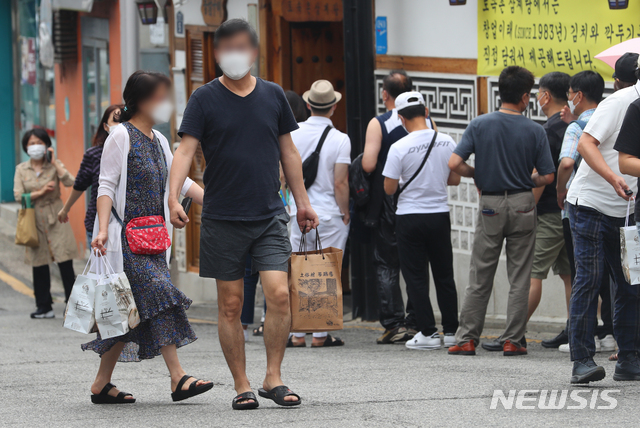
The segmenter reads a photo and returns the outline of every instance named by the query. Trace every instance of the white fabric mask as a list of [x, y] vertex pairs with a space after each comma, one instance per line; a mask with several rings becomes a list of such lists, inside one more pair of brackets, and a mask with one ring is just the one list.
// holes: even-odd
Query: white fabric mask
[[110, 135], [113, 131], [117, 126], [118, 125], [109, 125], [108, 124], [107, 131]]
[[168, 100], [164, 100], [155, 106], [152, 112], [152, 118], [155, 124], [159, 124], [166, 123], [170, 120], [173, 112], [173, 104]]
[[30, 157], [31, 159], [35, 160], [39, 160], [43, 158], [46, 152], [46, 146], [42, 144], [35, 144], [37, 145], [32, 145], [27, 148], [27, 153]]
[[251, 54], [250, 52], [233, 51], [221, 54], [220, 59], [220, 67], [225, 75], [226, 76], [233, 80], [239, 80], [248, 74], [252, 67]]
[[568, 100], [568, 104], [571, 114], [575, 114], [575, 110], [578, 104], [579, 106], [580, 102], [579, 102], [576, 104], [574, 104], [574, 101], [577, 96], [577, 93], [572, 100]]
[[541, 104], [539, 98], [537, 101], [538, 112], [540, 113], [544, 113], [543, 112], [542, 108], [548, 104], [548, 100], [545, 104]]

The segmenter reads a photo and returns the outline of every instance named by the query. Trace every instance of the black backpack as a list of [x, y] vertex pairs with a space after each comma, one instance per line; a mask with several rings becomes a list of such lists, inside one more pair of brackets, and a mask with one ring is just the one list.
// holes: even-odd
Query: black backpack
[[369, 174], [364, 171], [362, 167], [362, 160], [363, 154], [360, 154], [352, 163], [349, 169], [349, 179], [350, 193], [356, 206], [359, 207], [365, 206], [368, 202], [370, 198], [370, 189]]
[[327, 125], [317, 145], [315, 150], [310, 155], [307, 159], [305, 159], [302, 165], [303, 179], [306, 190], [314, 183], [317, 175], [319, 162], [319, 158], [320, 152], [325, 141], [332, 127]]

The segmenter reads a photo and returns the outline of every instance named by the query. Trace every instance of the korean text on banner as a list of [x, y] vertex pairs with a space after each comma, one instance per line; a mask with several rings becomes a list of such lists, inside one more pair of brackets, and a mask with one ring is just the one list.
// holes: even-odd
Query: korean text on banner
[[629, 1], [626, 9], [610, 9], [608, 0], [593, 0], [586, 2], [582, 0], [478, 0], [478, 75], [497, 76], [506, 66], [519, 65], [531, 70], [537, 78], [551, 71], [565, 72], [571, 75], [584, 70], [598, 71], [606, 79], [611, 80], [613, 70], [607, 65], [594, 57], [605, 49], [632, 38], [640, 37], [640, 1]]

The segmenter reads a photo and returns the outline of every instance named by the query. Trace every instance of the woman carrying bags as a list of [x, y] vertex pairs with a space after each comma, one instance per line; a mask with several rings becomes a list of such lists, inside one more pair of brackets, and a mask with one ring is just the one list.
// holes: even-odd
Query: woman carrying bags
[[85, 227], [87, 235], [87, 249], [91, 244], [96, 214], [96, 201], [99, 184], [100, 166], [100, 162], [104, 144], [109, 134], [118, 124], [115, 119], [120, 115], [121, 105], [111, 105], [105, 111], [92, 141], [92, 147], [86, 150], [74, 183], [72, 191], [64, 206], [58, 213], [58, 218], [61, 223], [65, 223], [69, 221], [68, 214], [71, 208], [87, 189], [91, 186], [91, 193], [85, 216]]
[[[171, 375], [171, 395], [175, 402], [209, 391], [214, 385], [187, 375], [178, 361], [177, 348], [197, 340], [185, 313], [192, 301], [172, 284], [168, 264], [170, 248], [157, 254], [140, 254], [137, 246], [130, 245], [131, 236], [123, 226], [149, 216], [157, 216], [168, 230], [153, 229], [171, 236], [172, 228], [167, 217], [169, 213], [167, 206], [168, 174], [173, 157], [166, 138], [152, 129], [153, 125], [169, 121], [173, 108], [169, 99], [170, 79], [161, 73], [137, 71], [128, 79], [123, 95], [125, 103], [117, 120], [122, 123], [110, 132], [103, 150], [97, 200], [97, 217], [92, 244], [102, 255], [107, 257], [116, 272], [124, 272], [129, 280], [141, 321], [139, 325], [123, 336], [102, 340], [100, 336], [95, 340], [82, 346], [82, 350], [93, 350], [101, 356], [100, 366], [91, 390], [93, 404], [135, 403], [131, 394], [121, 392], [110, 382], [116, 361], [138, 361], [162, 355]], [[202, 204], [204, 190], [187, 178], [181, 191], [197, 203]]]
[[65, 292], [65, 302], [69, 298], [75, 279], [73, 260], [78, 251], [70, 224], [58, 224], [57, 214], [63, 205], [60, 194], [60, 182], [66, 187], [73, 185], [74, 178], [67, 170], [61, 161], [55, 158], [50, 137], [44, 129], [35, 128], [26, 132], [21, 140], [23, 149], [31, 159], [16, 166], [14, 181], [14, 195], [17, 202], [21, 202], [23, 196], [29, 195], [35, 211], [36, 226], [39, 244], [37, 247], [26, 247], [25, 263], [32, 266], [34, 291], [37, 310], [31, 314], [31, 319], [55, 318], [52, 306], [53, 302], [50, 290], [51, 286], [49, 264], [53, 261], [58, 263]]

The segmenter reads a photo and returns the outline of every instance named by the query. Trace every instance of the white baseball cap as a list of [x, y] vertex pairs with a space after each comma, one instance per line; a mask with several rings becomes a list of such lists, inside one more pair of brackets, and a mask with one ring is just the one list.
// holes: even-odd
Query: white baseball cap
[[399, 112], [404, 109], [408, 107], [417, 106], [425, 106], [425, 101], [423, 96], [420, 92], [414, 91], [406, 92], [401, 94], [396, 98], [395, 103], [396, 108]]

